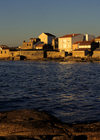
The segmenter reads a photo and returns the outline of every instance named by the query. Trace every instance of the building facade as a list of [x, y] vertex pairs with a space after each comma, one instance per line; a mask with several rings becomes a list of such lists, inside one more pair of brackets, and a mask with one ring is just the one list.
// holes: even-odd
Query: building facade
[[58, 49], [61, 51], [66, 51], [64, 52], [72, 53], [73, 49], [73, 44], [78, 41], [83, 41], [84, 37], [84, 35], [80, 34], [71, 34], [63, 36], [58, 39]]
[[6, 59], [10, 57], [10, 52], [9, 48], [5, 45], [1, 45], [0, 48], [0, 59]]
[[52, 41], [55, 37], [55, 36], [49, 33], [43, 33], [39, 35], [39, 38], [41, 41], [42, 42], [45, 44], [52, 45]]
[[19, 45], [19, 49], [24, 49], [22, 50], [27, 49], [35, 49], [34, 46], [36, 43], [40, 41], [40, 39], [38, 38], [30, 38], [30, 40], [28, 42], [24, 41], [23, 42], [23, 43], [20, 47]]
[[33, 42], [29, 41], [30, 42], [23, 41], [22, 47], [21, 45], [19, 48], [24, 49], [33, 49]]

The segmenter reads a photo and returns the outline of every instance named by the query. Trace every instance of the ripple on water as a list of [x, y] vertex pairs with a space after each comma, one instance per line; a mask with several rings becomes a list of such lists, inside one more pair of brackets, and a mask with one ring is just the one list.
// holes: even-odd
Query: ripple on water
[[26, 108], [33, 108], [47, 111], [54, 115], [58, 117], [63, 121], [71, 123], [95, 120], [99, 120], [100, 122], [100, 115], [99, 111], [100, 105], [100, 87], [99, 89], [100, 81], [100, 64], [98, 63], [92, 64], [94, 63], [68, 63], [46, 62], [30, 62], [20, 61], [22, 62], [4, 61], [6, 62], [1, 61], [0, 64], [0, 111], [17, 109]]

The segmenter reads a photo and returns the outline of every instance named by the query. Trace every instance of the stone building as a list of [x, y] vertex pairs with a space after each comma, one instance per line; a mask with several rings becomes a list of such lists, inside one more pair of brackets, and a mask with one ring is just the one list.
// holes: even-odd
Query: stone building
[[52, 45], [52, 41], [55, 37], [56, 39], [55, 35], [53, 35], [49, 33], [43, 33], [38, 36], [42, 43], [43, 42], [45, 44]]
[[40, 39], [38, 38], [30, 38], [29, 42], [23, 41], [23, 42], [22, 46], [19, 46], [19, 49], [35, 49], [34, 46], [36, 43], [40, 41]]
[[[74, 46], [73, 53], [72, 53], [73, 57], [85, 57], [89, 55], [89, 56], [92, 56], [94, 50], [99, 47], [99, 44], [93, 41], [84, 41], [79, 43], [79, 42], [73, 45], [76, 45], [76, 46]], [[76, 47], [76, 48], [75, 48]]]
[[99, 48], [99, 43], [97, 43], [93, 41], [84, 41], [80, 43], [79, 44], [79, 49], [83, 49], [81, 48], [87, 49], [91, 49], [89, 50], [93, 51], [97, 48]]
[[83, 41], [77, 41], [79, 42], [75, 42], [72, 46], [72, 51], [77, 50], [75, 49], [79, 49], [79, 44]]
[[0, 45], [0, 59], [8, 59], [10, 56], [10, 51], [8, 46], [4, 45]]
[[43, 50], [43, 48], [45, 44], [42, 42], [40, 41], [38, 42], [34, 45], [34, 48], [37, 50]]

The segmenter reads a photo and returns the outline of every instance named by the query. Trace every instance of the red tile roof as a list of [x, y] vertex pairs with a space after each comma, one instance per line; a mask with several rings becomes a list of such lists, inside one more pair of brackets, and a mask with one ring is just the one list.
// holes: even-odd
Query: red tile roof
[[73, 44], [79, 44], [84, 41], [78, 41]]
[[73, 50], [76, 51], [82, 51], [89, 50], [91, 49], [85, 48], [80, 48], [78, 49]]
[[99, 36], [94, 39], [100, 39], [100, 36]]
[[84, 41], [79, 44], [81, 45], [92, 45], [90, 44], [94, 41]]
[[68, 34], [63, 36], [59, 37], [61, 38], [63, 38], [74, 37], [79, 35], [81, 34]]

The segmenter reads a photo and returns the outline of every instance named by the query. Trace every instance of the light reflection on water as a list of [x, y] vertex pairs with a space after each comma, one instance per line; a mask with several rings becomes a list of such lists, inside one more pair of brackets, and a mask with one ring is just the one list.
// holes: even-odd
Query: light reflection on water
[[95, 120], [100, 120], [100, 115], [99, 111], [100, 105], [100, 64], [98, 63], [92, 64], [94, 63], [70, 63], [62, 62], [64, 63], [52, 62], [36, 62], [26, 61], [28, 62], [20, 61], [16, 62], [12, 61], [0, 61], [0, 111], [17, 109], [26, 108], [33, 108], [41, 110], [45, 110], [54, 115], [58, 117], [63, 121], [70, 123], [75, 122], [79, 122]]

